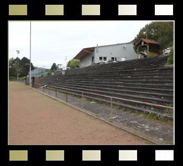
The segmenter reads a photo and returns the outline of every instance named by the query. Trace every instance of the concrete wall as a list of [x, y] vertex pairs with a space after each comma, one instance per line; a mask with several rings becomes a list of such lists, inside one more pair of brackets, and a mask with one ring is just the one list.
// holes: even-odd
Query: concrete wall
[[80, 68], [84, 67], [89, 66], [92, 64], [92, 56], [94, 56], [94, 54], [93, 53], [89, 53], [87, 56], [80, 60], [79, 68], [80, 66]]
[[96, 63], [100, 62], [99, 57], [107, 57], [107, 60], [105, 61], [111, 60], [112, 57], [117, 57], [118, 61], [122, 61], [122, 58], [126, 59], [124, 60], [137, 59], [137, 55], [134, 50], [133, 47], [133, 43], [128, 43], [126, 44], [119, 44], [115, 45], [103, 46], [96, 48], [95, 49], [95, 63]]
[[[40, 82], [38, 77], [32, 77], [32, 87], [37, 88], [39, 88], [39, 82]], [[29, 77], [27, 77], [26, 76], [25, 85], [29, 85]]]
[[[94, 53], [91, 53], [87, 55], [87, 56], [80, 60], [80, 68], [90, 66], [92, 63], [92, 56], [94, 56], [94, 63], [98, 63], [101, 62], [101, 59], [100, 61], [99, 57], [102, 57], [102, 61], [103, 61], [105, 62], [109, 61], [113, 57], [117, 58], [117, 61], [129, 60], [133, 59], [137, 59], [137, 55], [134, 50], [133, 47], [133, 43], [129, 43], [125, 44], [120, 44], [104, 46], [100, 46], [95, 48]], [[104, 57], [106, 57], [106, 60], [104, 60]]]
[[38, 77], [34, 77], [33, 87], [35, 88], [39, 88], [39, 82], [40, 82]]
[[26, 77], [25, 84], [25, 85], [29, 85], [29, 77]]

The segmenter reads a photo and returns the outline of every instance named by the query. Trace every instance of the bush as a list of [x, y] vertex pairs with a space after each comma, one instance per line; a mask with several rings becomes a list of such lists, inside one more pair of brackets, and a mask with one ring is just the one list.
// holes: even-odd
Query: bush
[[172, 46], [169, 54], [169, 58], [167, 60], [167, 64], [173, 64], [173, 46]]
[[13, 81], [17, 80], [17, 77], [11, 76], [9, 76], [9, 81]]
[[74, 59], [69, 61], [67, 66], [71, 68], [78, 68], [79, 66], [79, 62], [81, 61]]

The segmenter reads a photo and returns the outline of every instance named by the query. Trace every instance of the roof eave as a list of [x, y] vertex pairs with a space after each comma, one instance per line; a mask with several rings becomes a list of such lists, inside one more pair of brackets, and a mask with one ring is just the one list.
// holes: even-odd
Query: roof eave
[[[93, 52], [95, 48], [96, 47], [91, 47], [89, 48], [84, 48], [72, 59], [81, 59], [85, 57], [89, 54], [90, 54], [90, 52]], [[88, 50], [89, 52], [87, 52]], [[85, 50], [87, 51], [84, 51]]]

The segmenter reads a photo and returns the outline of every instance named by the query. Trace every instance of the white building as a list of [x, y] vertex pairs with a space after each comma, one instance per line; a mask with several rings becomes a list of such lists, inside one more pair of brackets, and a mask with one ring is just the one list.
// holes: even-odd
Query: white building
[[100, 46], [84, 48], [73, 58], [75, 59], [79, 59], [80, 61], [80, 67], [84, 67], [89, 66], [96, 63], [112, 61], [121, 61], [133, 59], [137, 59], [137, 55], [133, 47], [133, 42], [130, 42], [126, 43], [121, 43], [117, 44]]

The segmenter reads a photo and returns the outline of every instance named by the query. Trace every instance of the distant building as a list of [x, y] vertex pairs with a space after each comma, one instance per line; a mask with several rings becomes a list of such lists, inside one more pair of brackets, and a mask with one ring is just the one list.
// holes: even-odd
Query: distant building
[[80, 61], [80, 68], [83, 67], [89, 66], [96, 63], [105, 63], [111, 61], [122, 61], [134, 59], [137, 59], [137, 55], [133, 47], [133, 42], [129, 42], [127, 43], [121, 43], [117, 44], [100, 46], [84, 48], [73, 58], [75, 59], [79, 59]]

